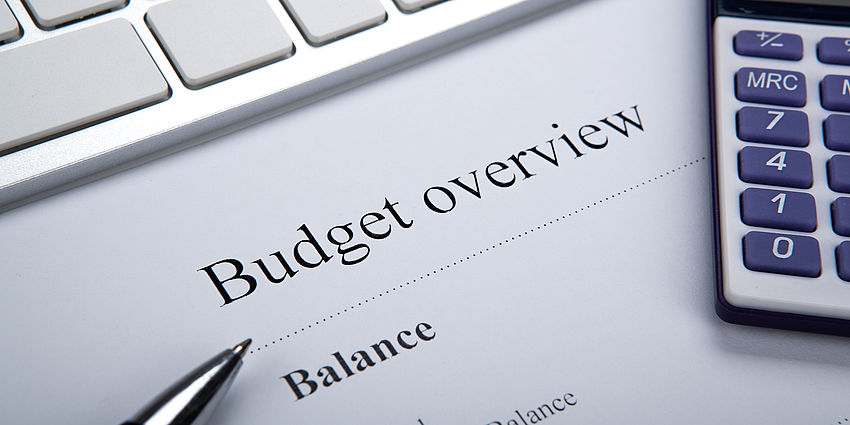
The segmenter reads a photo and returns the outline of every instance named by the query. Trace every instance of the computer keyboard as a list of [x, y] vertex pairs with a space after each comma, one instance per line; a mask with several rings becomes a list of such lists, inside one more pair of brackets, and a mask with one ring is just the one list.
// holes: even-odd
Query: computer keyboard
[[172, 148], [187, 146], [249, 124], [377, 76], [482, 33], [566, 2], [560, 0], [9, 0], [0, 0], [0, 189], [0, 208], [11, 206], [48, 190], [65, 188], [81, 178], [106, 172], [120, 165]]

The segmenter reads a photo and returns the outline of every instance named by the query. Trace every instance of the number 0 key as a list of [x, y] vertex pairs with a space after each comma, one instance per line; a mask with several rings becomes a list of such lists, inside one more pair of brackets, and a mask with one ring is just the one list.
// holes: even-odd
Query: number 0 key
[[821, 265], [820, 248], [817, 239], [807, 236], [780, 234], [753, 231], [746, 234], [743, 240], [744, 256], [744, 264], [749, 270], [807, 277], [818, 277], [821, 273]]

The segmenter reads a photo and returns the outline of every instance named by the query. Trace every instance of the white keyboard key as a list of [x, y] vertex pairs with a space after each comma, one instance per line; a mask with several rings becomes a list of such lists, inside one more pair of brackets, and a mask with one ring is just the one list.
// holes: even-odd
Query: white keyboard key
[[283, 0], [288, 10], [293, 17], [308, 42], [314, 45], [321, 45], [383, 23], [386, 19], [387, 15], [379, 0]]
[[130, 23], [122, 19], [118, 19], [75, 31], [32, 44], [19, 47], [0, 53], [0, 100], [0, 150], [101, 121], [166, 99], [169, 95], [169, 87]]
[[187, 87], [197, 89], [287, 57], [293, 52], [293, 44], [266, 0], [173, 0], [152, 7], [145, 18]]
[[0, 0], [0, 44], [16, 40], [20, 34], [20, 30], [16, 19], [6, 3]]
[[24, 0], [37, 24], [45, 28], [51, 29], [80, 19], [92, 15], [126, 6], [128, 0]]
[[446, 0], [395, 0], [398, 7], [404, 12], [408, 13], [417, 11], [429, 6], [445, 1]]

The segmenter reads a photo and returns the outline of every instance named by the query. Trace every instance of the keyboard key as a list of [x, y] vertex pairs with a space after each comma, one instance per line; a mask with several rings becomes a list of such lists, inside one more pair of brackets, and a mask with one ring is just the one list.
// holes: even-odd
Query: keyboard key
[[850, 241], [845, 241], [840, 244], [836, 250], [836, 256], [837, 270], [838, 274], [841, 279], [846, 281], [850, 281]]
[[737, 130], [739, 139], [747, 141], [803, 147], [809, 145], [809, 128], [808, 117], [803, 111], [749, 107], [744, 107], [737, 113]]
[[29, 10], [37, 24], [44, 28], [50, 29], [76, 21], [86, 17], [94, 15], [126, 6], [128, 0], [24, 0]]
[[825, 144], [828, 149], [842, 151], [850, 152], [850, 116], [844, 115], [830, 115], [824, 122], [824, 136]]
[[840, 155], [834, 155], [827, 163], [827, 174], [829, 187], [836, 192], [850, 193], [850, 156]]
[[287, 57], [293, 52], [293, 44], [266, 0], [172, 0], [152, 7], [146, 16], [146, 20], [186, 86], [190, 88], [197, 89]]
[[821, 263], [819, 243], [815, 238], [797, 235], [778, 234], [755, 231], [751, 231], [745, 235], [743, 240], [744, 258], [744, 264], [749, 270], [808, 277], [818, 277], [821, 272]]
[[799, 72], [769, 69], [749, 68], [741, 68], [736, 74], [736, 96], [740, 101], [800, 107], [806, 105], [806, 87], [805, 76]]
[[827, 37], [820, 41], [817, 48], [818, 58], [821, 62], [832, 64], [850, 65], [850, 39], [846, 38]]
[[442, 2], [446, 0], [395, 0], [395, 2], [401, 11], [409, 13], [417, 11], [432, 5]]
[[803, 42], [801, 36], [794, 34], [790, 34], [760, 31], [739, 31], [734, 39], [734, 46], [735, 52], [741, 55], [780, 59], [799, 61], [803, 56]]
[[806, 193], [793, 192], [764, 189], [748, 188], [743, 193], [740, 200], [742, 221], [746, 224], [752, 226], [789, 230], [811, 232], [815, 230], [817, 226], [816, 210], [814, 197]]
[[834, 75], [827, 75], [821, 82], [821, 100], [822, 106], [826, 109], [835, 111], [850, 112], [850, 76]]
[[309, 43], [318, 46], [345, 37], [382, 23], [387, 19], [387, 15], [379, 0], [282, 0], [304, 36]]
[[800, 188], [811, 188], [813, 181], [813, 175], [811, 157], [807, 152], [801, 151], [765, 148], [748, 146], [739, 151], [739, 175], [741, 180], [750, 183]]
[[843, 236], [850, 236], [850, 198], [842, 197], [834, 201], [831, 206], [831, 210], [833, 229], [836, 234]]
[[0, 0], [0, 44], [11, 42], [19, 38], [21, 33], [20, 28], [16, 19], [6, 3]]
[[8, 83], [0, 85], [0, 116], [9, 117], [0, 128], [0, 150], [90, 124], [164, 100], [169, 96], [169, 87], [129, 22], [121, 19], [106, 22], [0, 53], [0, 80]]

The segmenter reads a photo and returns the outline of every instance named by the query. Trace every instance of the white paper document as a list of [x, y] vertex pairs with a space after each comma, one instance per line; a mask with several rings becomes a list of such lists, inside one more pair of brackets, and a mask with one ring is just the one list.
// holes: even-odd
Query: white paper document
[[201, 145], [0, 215], [0, 260], [4, 290], [0, 302], [0, 424], [112, 424], [122, 422], [165, 387], [214, 354], [249, 337], [255, 342], [235, 383], [212, 419], [213, 424], [333, 424], [486, 425], [664, 423], [836, 424], [850, 417], [850, 339], [725, 324], [714, 313], [706, 52], [704, 2], [595, 0], [569, 6], [346, 92]]

